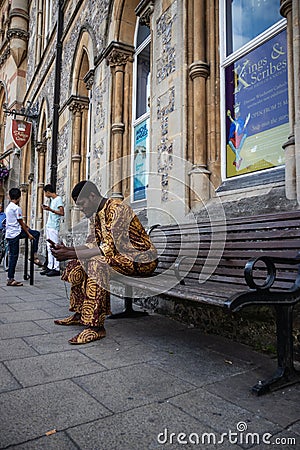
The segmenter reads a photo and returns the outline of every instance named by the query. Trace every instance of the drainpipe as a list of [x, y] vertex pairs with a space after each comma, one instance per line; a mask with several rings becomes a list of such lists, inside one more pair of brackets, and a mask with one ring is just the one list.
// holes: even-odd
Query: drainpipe
[[56, 55], [55, 76], [54, 89], [53, 110], [52, 133], [52, 141], [51, 164], [50, 168], [51, 172], [51, 183], [56, 190], [57, 176], [57, 156], [58, 134], [59, 115], [60, 99], [61, 77], [62, 55], [62, 45], [63, 23], [63, 0], [59, 0], [58, 5], [57, 32]]

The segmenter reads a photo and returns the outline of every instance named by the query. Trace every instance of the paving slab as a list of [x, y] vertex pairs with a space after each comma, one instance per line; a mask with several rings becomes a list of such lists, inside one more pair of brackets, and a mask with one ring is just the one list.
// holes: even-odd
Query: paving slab
[[[68, 341], [72, 336], [79, 333], [83, 328], [77, 326], [75, 327], [57, 327], [59, 328], [57, 333], [46, 333], [42, 335], [32, 336], [28, 337], [24, 337], [24, 341], [33, 348], [40, 354], [55, 353], [61, 352], [68, 351], [75, 348], [79, 350], [81, 348], [78, 346], [73, 346], [71, 347]], [[95, 344], [90, 343], [94, 346]]]
[[36, 355], [38, 353], [19, 337], [15, 339], [8, 339], [0, 341], [0, 361], [4, 361], [14, 359], [23, 358]]
[[0, 393], [5, 392], [12, 390], [21, 388], [21, 386], [19, 383], [5, 366], [3, 363], [0, 363]]
[[31, 321], [48, 318], [55, 317], [47, 312], [37, 309], [33, 309], [35, 310], [23, 311], [18, 311], [10, 313], [5, 313], [1, 314], [1, 319], [3, 323], [11, 323], [18, 322], [22, 323], [26, 321]]
[[[266, 375], [270, 375], [270, 370], [268, 373], [265, 368], [259, 368], [248, 372], [240, 374], [222, 381], [221, 383], [214, 383], [206, 386], [207, 391], [219, 395], [224, 398], [241, 407], [253, 412], [255, 414], [263, 415], [266, 419], [285, 428], [296, 421], [300, 419], [300, 393], [297, 386], [292, 386], [257, 397], [251, 393], [249, 388], [260, 379], [265, 379]], [[239, 389], [236, 388], [238, 385]]]
[[54, 353], [50, 355], [45, 355], [20, 359], [6, 362], [6, 366], [19, 382], [24, 387], [32, 386], [70, 378], [70, 374], [72, 370], [73, 377], [99, 372], [105, 370], [105, 368], [99, 364], [91, 360], [86, 356], [75, 350], [70, 350], [62, 353]]
[[141, 343], [136, 343], [129, 345], [125, 343], [115, 344], [110, 348], [106, 346], [95, 346], [91, 348], [82, 349], [81, 352], [100, 363], [108, 369], [110, 369], [152, 361], [159, 357], [159, 351], [152, 346]]
[[147, 364], [143, 363], [131, 366], [123, 367], [74, 379], [76, 383], [92, 395], [105, 406], [114, 412], [120, 412], [153, 402], [154, 401], [163, 400], [193, 389], [192, 385]]
[[[217, 442], [220, 437], [208, 426], [203, 424], [183, 411], [166, 402], [162, 403], [155, 402], [146, 406], [140, 407], [132, 411], [126, 411], [120, 414], [115, 414], [98, 421], [68, 430], [68, 433], [81, 449], [135, 450], [158, 449], [179, 449], [188, 448], [215, 449], [219, 446], [213, 445], [213, 441]], [[233, 450], [232, 445], [225, 441], [220, 448], [227, 450]], [[238, 450], [242, 447], [237, 445], [234, 448]], [[190, 440], [196, 443], [188, 445]], [[208, 446], [208, 439], [212, 441]], [[197, 438], [199, 441], [197, 445]]]
[[54, 429], [61, 431], [74, 426], [92, 421], [111, 414], [111, 411], [104, 407], [91, 396], [70, 380], [68, 380], [15, 390], [7, 393], [2, 393], [0, 397], [0, 410], [2, 410], [0, 428], [0, 447], [4, 448], [9, 445], [15, 445], [44, 436], [46, 432]]
[[231, 401], [210, 393], [201, 388], [185, 394], [179, 395], [172, 399], [170, 399], [170, 403], [176, 406], [187, 413], [196, 418], [201, 417], [201, 422], [207, 425], [220, 434], [230, 431], [237, 432], [242, 422], [245, 428], [250, 432], [254, 432], [262, 434], [268, 432], [274, 434], [283, 430], [279, 425], [265, 419], [263, 415], [259, 415], [259, 410], [255, 413], [239, 406]]
[[18, 450], [78, 450], [78, 446], [69, 438], [65, 432], [56, 432], [46, 436], [46, 435], [41, 438], [28, 441], [23, 443], [19, 445], [10, 446], [9, 449]]

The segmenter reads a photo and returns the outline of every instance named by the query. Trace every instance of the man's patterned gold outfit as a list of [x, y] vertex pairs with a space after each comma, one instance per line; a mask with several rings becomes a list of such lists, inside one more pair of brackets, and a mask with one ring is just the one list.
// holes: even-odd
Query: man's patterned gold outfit
[[94, 235], [88, 237], [86, 245], [90, 248], [99, 247], [99, 255], [84, 261], [77, 259], [69, 262], [61, 278], [71, 283], [70, 302], [70, 311], [81, 314], [81, 323], [94, 327], [102, 327], [106, 316], [110, 314], [110, 281], [111, 273], [115, 271], [128, 276], [151, 275], [157, 266], [157, 252], [141, 223], [131, 208], [119, 199], [108, 199], [101, 210], [96, 213], [94, 221]]

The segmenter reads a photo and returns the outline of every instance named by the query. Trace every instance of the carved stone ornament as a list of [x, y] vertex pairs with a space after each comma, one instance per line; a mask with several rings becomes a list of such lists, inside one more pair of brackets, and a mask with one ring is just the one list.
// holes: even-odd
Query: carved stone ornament
[[92, 69], [88, 71], [83, 80], [86, 86], [87, 90], [91, 90], [93, 86], [94, 80], [94, 69]]
[[151, 16], [154, 10], [154, 1], [152, 0], [142, 0], [138, 5], [135, 10], [136, 15], [139, 17], [139, 23], [140, 25], [144, 25], [150, 28], [150, 22]]
[[88, 109], [89, 105], [89, 99], [87, 98], [80, 98], [73, 96], [72, 96], [67, 103], [68, 103], [69, 107], [69, 110], [74, 113], [74, 114], [79, 112], [80, 114], [84, 109]]
[[35, 149], [36, 149], [36, 150], [39, 154], [46, 153], [47, 147], [45, 143], [43, 142], [37, 142]]
[[112, 67], [120, 66], [125, 65], [129, 59], [129, 58], [131, 55], [125, 53], [119, 50], [115, 49], [107, 56], [107, 58], [108, 64]]
[[17, 28], [13, 28], [15, 29], [9, 29], [7, 32], [7, 36], [8, 40], [15, 39], [13, 38], [21, 39], [25, 41], [27, 41], [29, 38], [29, 34], [27, 31]]

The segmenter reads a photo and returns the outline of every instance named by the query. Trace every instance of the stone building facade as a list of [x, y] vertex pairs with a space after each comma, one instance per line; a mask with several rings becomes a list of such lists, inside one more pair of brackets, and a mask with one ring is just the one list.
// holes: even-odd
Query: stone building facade
[[[73, 239], [81, 217], [70, 199], [71, 188], [79, 181], [88, 178], [95, 181], [104, 195], [125, 198], [149, 225], [156, 223], [183, 223], [202, 215], [206, 209], [221, 205], [225, 216], [257, 214], [298, 208], [300, 203], [300, 90], [299, 83], [300, 51], [300, 8], [298, 0], [254, 0], [250, 2], [216, 0], [1, 0], [0, 5], [1, 22], [0, 39], [0, 162], [11, 169], [9, 177], [1, 181], [0, 200], [6, 202], [5, 195], [10, 187], [20, 185], [23, 193], [22, 204], [27, 221], [34, 227], [43, 230], [45, 218], [40, 207], [43, 202], [43, 186], [51, 181], [67, 206], [61, 233], [68, 243]], [[11, 136], [11, 122], [14, 117], [32, 121], [32, 136], [27, 145], [18, 150]]]

